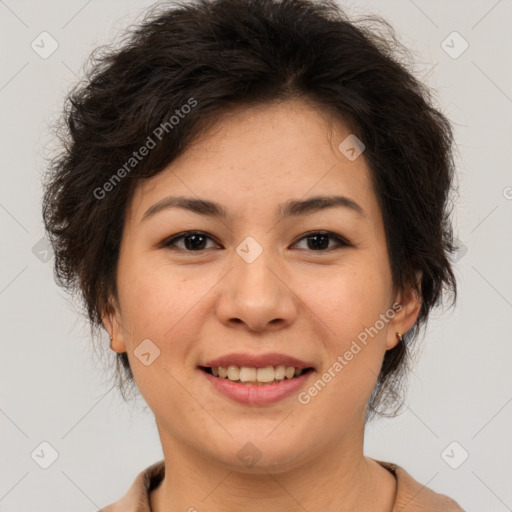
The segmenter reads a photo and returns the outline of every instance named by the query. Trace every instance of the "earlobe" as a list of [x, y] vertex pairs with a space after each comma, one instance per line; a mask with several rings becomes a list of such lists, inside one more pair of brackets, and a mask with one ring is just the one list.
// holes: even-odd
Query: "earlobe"
[[123, 342], [117, 338], [111, 337], [110, 340], [110, 349], [118, 353], [124, 353], [126, 352], [126, 348]]
[[395, 348], [398, 344], [402, 342], [403, 335], [402, 333], [398, 331], [394, 332], [394, 338], [393, 335], [393, 331], [389, 331], [388, 336], [388, 338], [386, 344], [386, 350], [390, 350]]
[[120, 323], [118, 310], [111, 305], [109, 305], [108, 310], [102, 316], [102, 323], [110, 338], [110, 348], [117, 353], [122, 353], [126, 352], [126, 348], [123, 336], [123, 330]]
[[411, 287], [404, 291], [401, 295], [401, 299], [399, 303], [401, 307], [396, 313], [389, 326], [387, 339], [386, 342], [386, 351], [394, 348], [401, 342], [404, 335], [413, 327], [417, 320], [421, 310], [421, 295], [417, 290]]

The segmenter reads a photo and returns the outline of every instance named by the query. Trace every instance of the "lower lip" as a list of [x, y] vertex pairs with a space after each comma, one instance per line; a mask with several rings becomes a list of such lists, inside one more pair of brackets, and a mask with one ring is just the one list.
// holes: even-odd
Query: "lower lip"
[[253, 385], [240, 384], [226, 379], [216, 377], [200, 369], [198, 370], [209, 380], [216, 390], [235, 401], [247, 405], [266, 405], [275, 403], [299, 391], [314, 372], [311, 370], [297, 377], [290, 379], [286, 379], [275, 384]]

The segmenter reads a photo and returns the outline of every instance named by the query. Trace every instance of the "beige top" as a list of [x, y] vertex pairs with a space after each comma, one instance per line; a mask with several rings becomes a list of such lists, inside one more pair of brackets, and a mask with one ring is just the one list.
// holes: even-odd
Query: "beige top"
[[[395, 476], [397, 483], [396, 498], [391, 512], [464, 512], [455, 501], [444, 495], [439, 494], [422, 485], [412, 478], [407, 472], [397, 465], [376, 460], [379, 464], [388, 470]], [[102, 512], [151, 512], [149, 504], [149, 492], [158, 486], [164, 476], [165, 470], [164, 459], [153, 464], [137, 475], [135, 480], [124, 497], [114, 503], [102, 508]]]

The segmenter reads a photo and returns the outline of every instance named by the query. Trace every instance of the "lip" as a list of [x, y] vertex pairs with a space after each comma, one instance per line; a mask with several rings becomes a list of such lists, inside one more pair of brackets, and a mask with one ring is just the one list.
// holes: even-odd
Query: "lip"
[[306, 385], [306, 383], [315, 372], [314, 370], [309, 371], [291, 379], [285, 379], [275, 384], [253, 385], [240, 384], [232, 381], [214, 376], [200, 369], [197, 370], [214, 386], [215, 390], [226, 396], [236, 402], [246, 405], [269, 405], [275, 403], [299, 392], [300, 389]]
[[231, 353], [206, 362], [199, 366], [208, 367], [227, 367], [231, 365], [243, 367], [263, 368], [267, 366], [279, 366], [277, 365], [292, 366], [301, 369], [314, 368], [313, 365], [302, 360], [284, 354], [274, 353], [259, 354], [237, 353]]

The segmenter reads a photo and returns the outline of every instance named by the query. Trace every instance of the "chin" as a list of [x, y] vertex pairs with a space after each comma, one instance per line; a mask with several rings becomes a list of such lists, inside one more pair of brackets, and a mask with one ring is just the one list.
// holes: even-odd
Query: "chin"
[[307, 458], [303, 452], [299, 453], [296, 447], [300, 446], [303, 450], [305, 441], [303, 437], [299, 440], [295, 441], [288, 436], [286, 444], [279, 438], [274, 439], [266, 438], [267, 430], [259, 437], [253, 434], [249, 436], [235, 436], [226, 443], [215, 452], [204, 453], [211, 461], [224, 467], [228, 470], [240, 473], [260, 474], [273, 473], [281, 473], [289, 471], [305, 463]]

